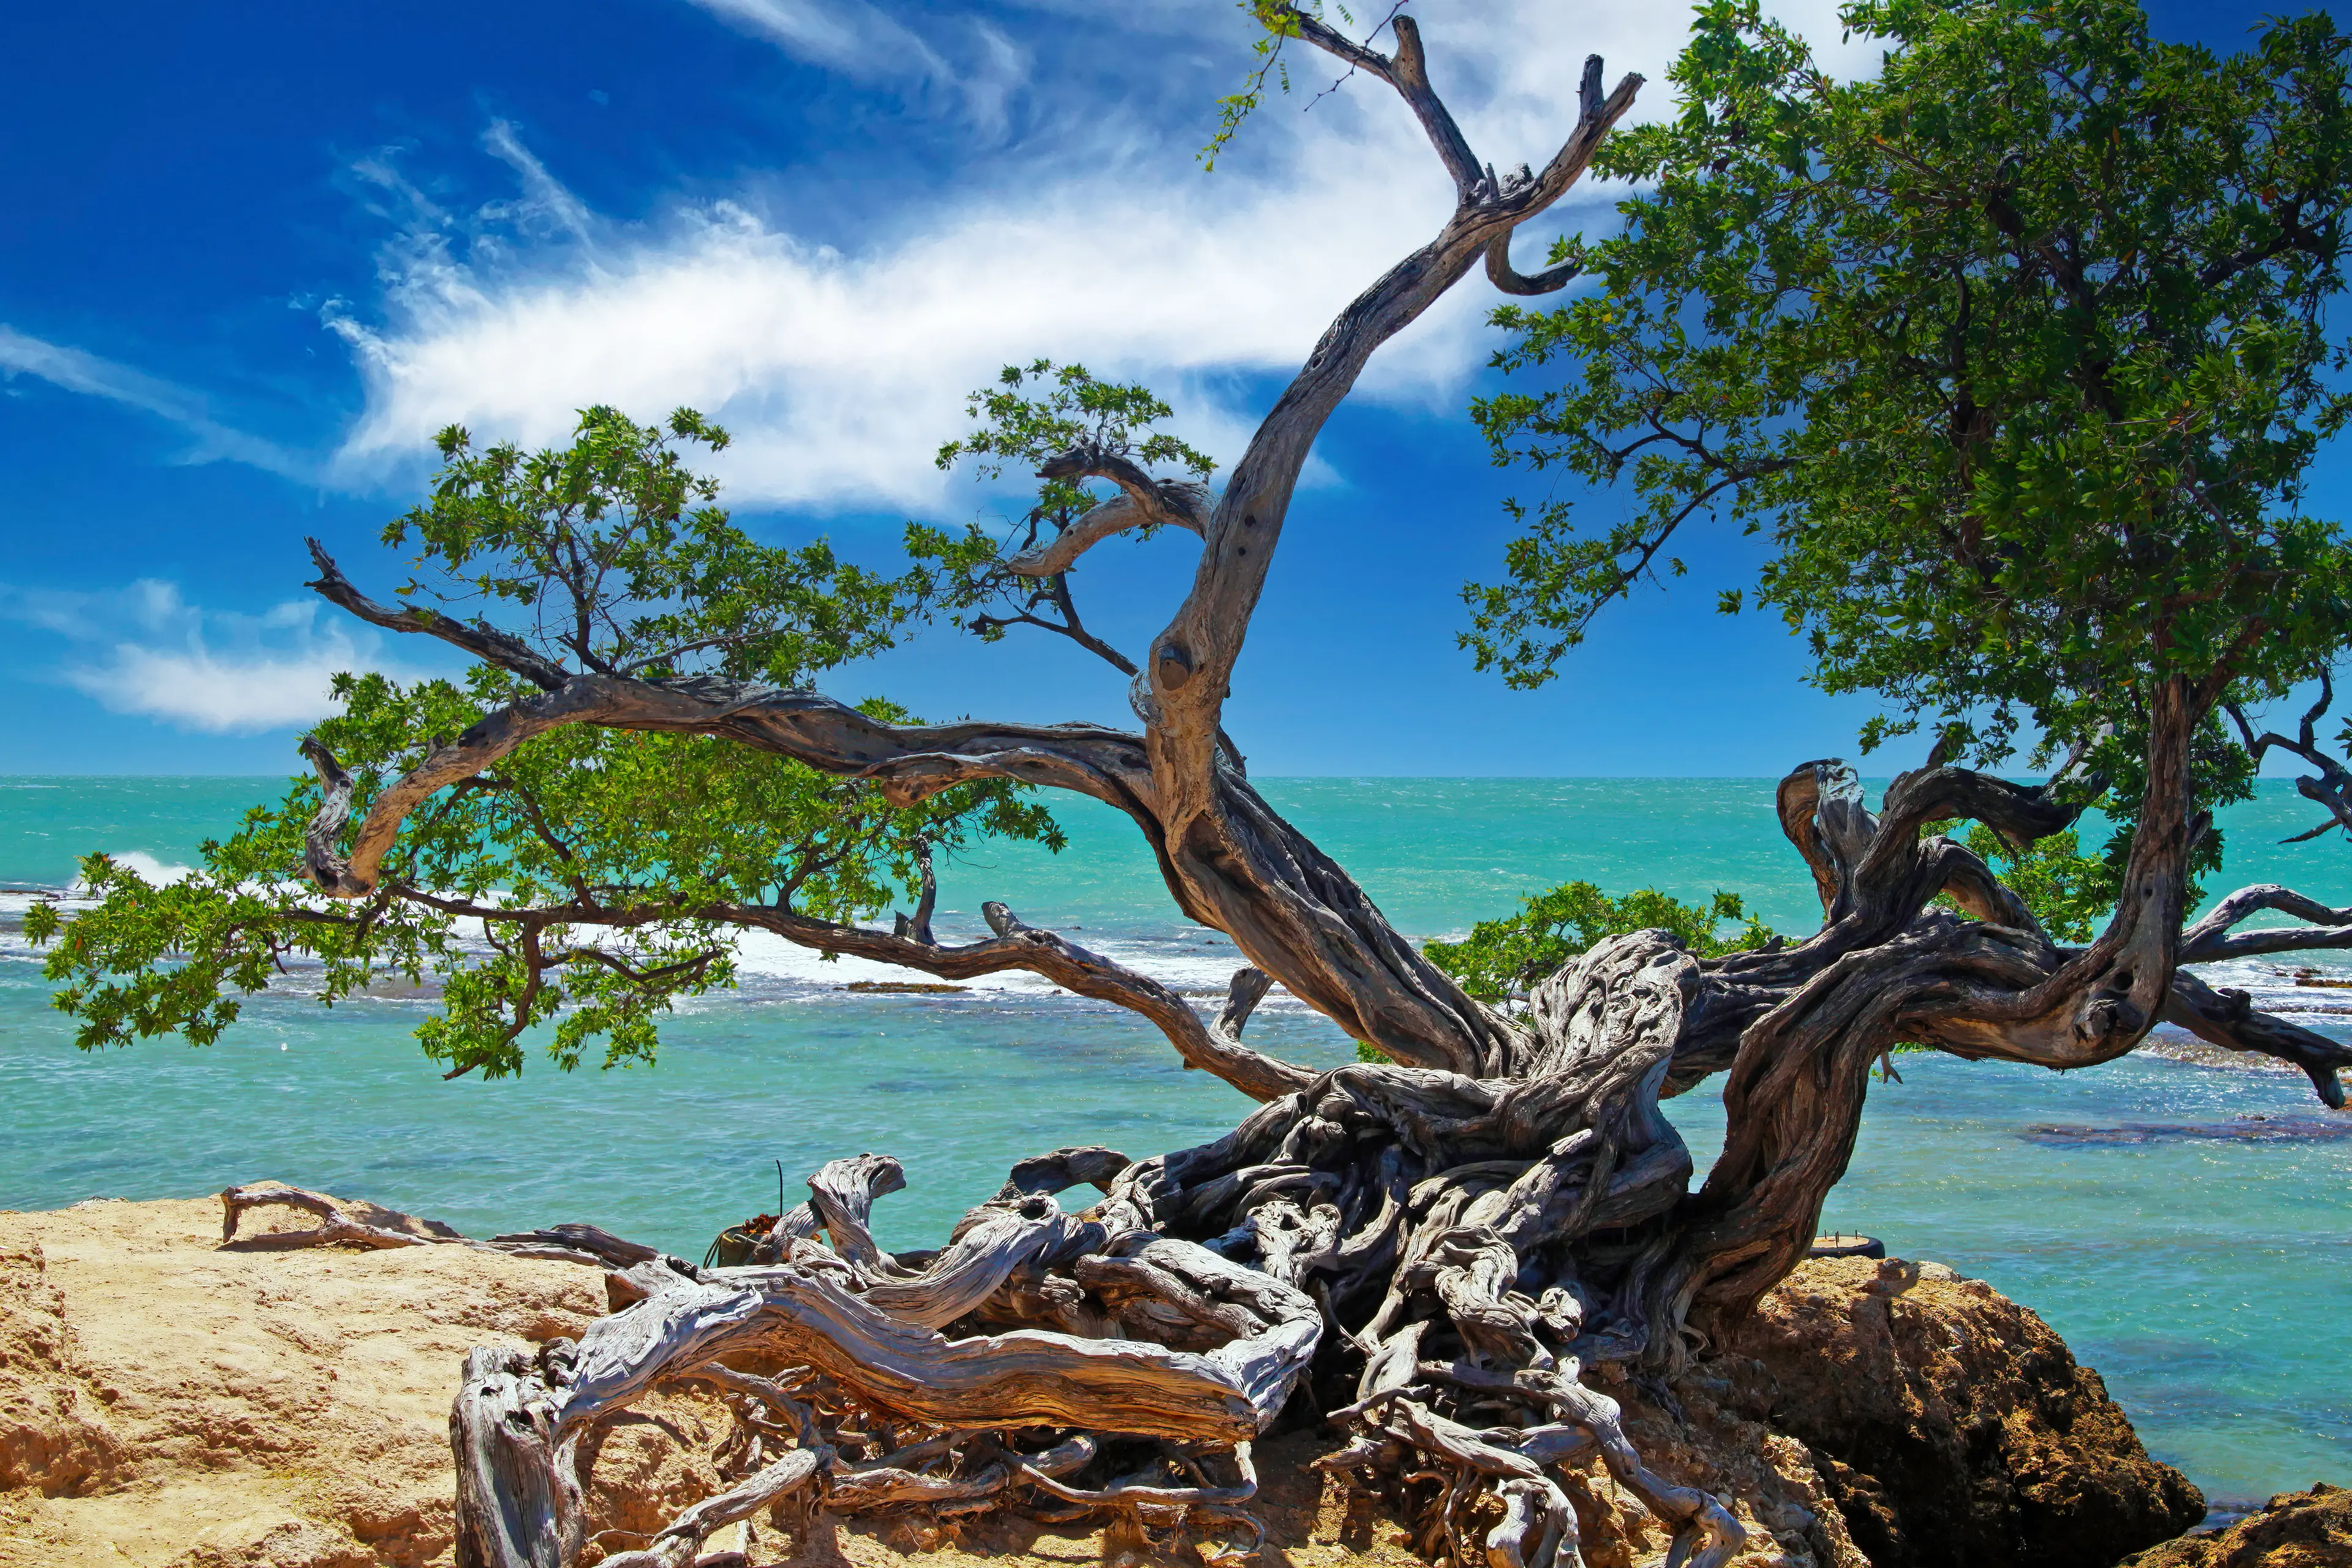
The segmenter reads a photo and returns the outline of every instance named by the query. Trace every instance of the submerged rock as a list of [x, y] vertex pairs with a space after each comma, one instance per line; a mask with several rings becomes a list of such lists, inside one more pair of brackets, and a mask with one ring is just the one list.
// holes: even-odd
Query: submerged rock
[[[9, 1568], [425, 1568], [449, 1561], [451, 1487], [446, 1417], [467, 1348], [575, 1335], [605, 1303], [597, 1269], [455, 1247], [278, 1252], [221, 1245], [216, 1199], [0, 1215], [0, 1565]], [[1718, 1494], [1750, 1529], [1738, 1568], [2099, 1568], [2200, 1520], [2203, 1501], [2179, 1473], [2150, 1459], [2100, 1383], [2033, 1313], [1937, 1264], [1826, 1258], [1804, 1264], [1731, 1339], [1671, 1388], [1606, 1371], [1595, 1380], [1626, 1405], [1628, 1434], [1659, 1472]], [[718, 1403], [682, 1385], [657, 1394], [599, 1437], [589, 1493], [592, 1533], [617, 1551], [713, 1489], [731, 1422]], [[1270, 1564], [1307, 1568], [1410, 1568], [1402, 1531], [1325, 1494], [1308, 1461], [1336, 1440], [1310, 1428], [1261, 1446]], [[963, 1535], [952, 1525], [842, 1534], [803, 1562], [891, 1568], [918, 1548], [925, 1568], [1059, 1568], [1099, 1554], [1094, 1536]], [[1591, 1568], [1655, 1563], [1667, 1533], [1595, 1463], [1568, 1477]], [[2149, 1557], [2147, 1568], [2316, 1568], [2343, 1557]], [[790, 1543], [761, 1524], [751, 1562], [775, 1563]]]
[[2352, 1568], [2352, 1489], [2317, 1482], [2307, 1491], [2273, 1496], [2263, 1509], [2220, 1531], [2202, 1531], [2162, 1544], [2132, 1558], [2122, 1568]]

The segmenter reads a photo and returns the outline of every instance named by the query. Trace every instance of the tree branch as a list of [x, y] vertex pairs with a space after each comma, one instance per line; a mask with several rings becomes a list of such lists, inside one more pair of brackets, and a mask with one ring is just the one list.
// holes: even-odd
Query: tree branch
[[1204, 786], [1213, 753], [1209, 737], [1279, 538], [1290, 495], [1314, 438], [1378, 345], [1416, 319], [1481, 258], [1491, 242], [1553, 205], [1581, 174], [1610, 129], [1631, 107], [1642, 79], [1630, 75], [1578, 127], [1539, 176], [1461, 205], [1438, 237], [1364, 291], [1336, 320], [1263, 423], [1211, 516], [1192, 591], [1145, 663], [1163, 727], [1179, 732], [1185, 771]]
[[1508, 255], [1509, 237], [1505, 235], [1490, 243], [1486, 252], [1486, 269], [1488, 279], [1500, 291], [1517, 296], [1538, 296], [1557, 291], [1581, 273], [1581, 260], [1573, 258], [1532, 275], [1521, 275], [1512, 266]]
[[[1148, 653], [1131, 694], [1146, 728], [1141, 737], [1085, 725], [887, 725], [820, 696], [705, 676], [642, 679], [563, 673], [500, 644], [482, 654], [545, 687], [547, 695], [490, 715], [379, 795], [354, 834], [350, 860], [324, 853], [311, 869], [320, 888], [340, 898], [367, 892], [404, 814], [433, 789], [471, 775], [531, 737], [564, 722], [719, 737], [874, 784], [892, 805], [905, 805], [969, 779], [1000, 778], [1077, 791], [1122, 809], [1145, 831], [1180, 910], [1233, 936], [1249, 960], [1349, 1033], [1403, 1063], [1475, 1073], [1501, 1071], [1521, 1047], [1512, 1022], [1482, 1006], [1400, 935], [1345, 874], [1251, 792], [1222, 733], [1221, 709], [1301, 468], [1319, 430], [1377, 347], [1418, 318], [1510, 229], [1550, 206], [1581, 174], [1609, 131], [1630, 109], [1642, 79], [1630, 75], [1580, 121], [1540, 174], [1501, 189], [1486, 180], [1432, 240], [1360, 294], [1332, 324], [1258, 428], [1223, 495], [1200, 521], [1204, 544], [1184, 606]], [[1072, 453], [1056, 471], [1108, 478], [1147, 519], [1157, 505], [1177, 521], [1181, 495], [1097, 454]], [[344, 584], [329, 596], [395, 630], [448, 633], [362, 600]], [[1409, 95], [1423, 92], [1418, 55], [1402, 68]]]
[[1189, 480], [1159, 480], [1126, 457], [1090, 444], [1076, 447], [1045, 461], [1037, 470], [1040, 479], [1066, 481], [1087, 478], [1106, 479], [1116, 484], [1126, 498], [1144, 514], [1143, 521], [1180, 526], [1197, 534], [1202, 531], [1202, 509], [1206, 498], [1206, 487]]
[[1397, 53], [1392, 58], [1353, 40], [1319, 19], [1293, 6], [1283, 6], [1286, 18], [1302, 39], [1351, 66], [1379, 78], [1397, 90], [1415, 115], [1465, 204], [1474, 199], [1483, 179], [1479, 164], [1454, 120], [1430, 83], [1424, 49], [1414, 19], [1409, 16], [1393, 16], [1391, 25], [1397, 39]]
[[[1052, 538], [1006, 559], [1005, 570], [1022, 577], [1049, 577], [1067, 571], [1085, 552], [1105, 540], [1137, 528], [1169, 523], [1199, 534], [1202, 528], [1196, 510], [1147, 506], [1124, 490], [1096, 505]], [[1202, 487], [1171, 483], [1169, 489], [1194, 492], [1191, 499], [1197, 504], [1205, 504], [1205, 491]]]
[[2268, 731], [2258, 737], [2242, 709], [2233, 703], [2225, 706], [2257, 768], [2267, 751], [2275, 748], [2290, 752], [2318, 770], [2318, 776], [2296, 779], [2297, 792], [2330, 812], [2330, 819], [2315, 827], [2281, 841], [2286, 843], [2306, 841], [2338, 827], [2352, 835], [2352, 772], [2318, 746], [2315, 725], [2333, 703], [2331, 671], [2323, 668], [2319, 673], [2319, 697], [2301, 717], [2296, 738], [2291, 739]]
[[[1485, 254], [1486, 275], [1497, 290], [1517, 296], [1538, 296], [1558, 291], [1581, 272], [1581, 260], [1573, 258], [1530, 276], [1518, 273], [1509, 260], [1509, 247], [1514, 230], [1500, 236], [1489, 244]], [[1603, 62], [1598, 54], [1586, 58], [1579, 92], [1579, 128], [1599, 112], [1603, 101], [1601, 93]]]
[[2165, 1020], [2224, 1048], [2267, 1055], [2291, 1063], [2307, 1073], [2322, 1102], [2340, 1110], [2347, 1103], [2338, 1071], [2352, 1065], [2352, 1047], [2252, 1007], [2246, 992], [2217, 989], [2184, 969], [2175, 973], [2163, 1015]]
[[[2352, 946], [2352, 908], [2335, 909], [2279, 885], [2260, 883], [2233, 892], [2182, 934], [2179, 963], [2189, 963], [2290, 951]], [[2249, 932], [2233, 932], [2231, 928], [2256, 912], [2276, 911], [2317, 923], [2314, 926], [2276, 928]]]
[[558, 689], [489, 714], [378, 794], [358, 828], [347, 860], [331, 848], [351, 805], [349, 778], [314, 739], [303, 744], [327, 788], [327, 800], [310, 828], [311, 878], [330, 896], [353, 899], [373, 890], [381, 864], [407, 814], [436, 790], [472, 777], [540, 734], [577, 722], [635, 731], [709, 735], [798, 760], [826, 773], [871, 781], [893, 805], [908, 805], [951, 785], [979, 778], [1004, 777], [1075, 790], [1119, 807], [1149, 827], [1156, 826], [1149, 803], [1150, 777], [1138, 737], [1090, 725], [1003, 726], [970, 721], [947, 725], [892, 725], [824, 696], [706, 676], [652, 680], [579, 674]]
[[[967, 980], [1013, 970], [1035, 973], [1069, 991], [1139, 1013], [1160, 1027], [1188, 1068], [1209, 1072], [1262, 1102], [1295, 1092], [1315, 1079], [1315, 1072], [1259, 1053], [1241, 1043], [1241, 1028], [1272, 981], [1255, 968], [1238, 971], [1219, 1019], [1207, 1024], [1173, 988], [1058, 935], [1026, 924], [1000, 901], [982, 906], [993, 938], [960, 945], [940, 945], [901, 916], [900, 930], [891, 932], [807, 916], [784, 906], [730, 903], [608, 907], [585, 902], [526, 908], [481, 903], [402, 887], [395, 895], [446, 914], [530, 929], [557, 924], [625, 930], [683, 920], [763, 931], [806, 948], [916, 970], [944, 980]], [[919, 908], [919, 918], [928, 924], [929, 908]]]
[[396, 633], [428, 635], [448, 643], [497, 668], [503, 668], [549, 691], [556, 690], [571, 678], [571, 671], [534, 652], [523, 640], [480, 622], [469, 626], [452, 617], [413, 607], [392, 607], [364, 596], [351, 584], [317, 539], [305, 540], [320, 576], [307, 584], [325, 599], [368, 623]]
[[1181, 996], [1165, 985], [1071, 942], [1057, 934], [1025, 925], [1000, 901], [982, 904], [983, 916], [1001, 941], [1020, 944], [1036, 961], [1027, 965], [1078, 994], [1114, 1002], [1149, 1016], [1163, 1029], [1188, 1067], [1210, 1072], [1262, 1102], [1302, 1090], [1318, 1076], [1313, 1071], [1266, 1057], [1241, 1043], [1241, 1028], [1272, 982], [1262, 971], [1244, 967], [1234, 975], [1226, 1003], [1214, 1026], [1205, 1025]]

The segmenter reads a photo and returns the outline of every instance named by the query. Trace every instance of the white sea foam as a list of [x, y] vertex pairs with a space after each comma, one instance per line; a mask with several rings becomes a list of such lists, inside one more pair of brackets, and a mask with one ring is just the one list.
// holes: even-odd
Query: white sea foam
[[[769, 932], [752, 931], [738, 933], [733, 943], [740, 989], [764, 1001], [806, 999], [838, 993], [854, 983], [922, 984], [937, 980], [927, 972], [850, 956], [830, 957]], [[1071, 942], [1199, 1001], [1223, 996], [1234, 971], [1246, 962], [1226, 938], [1205, 928], [1171, 924], [1164, 932], [1112, 936], [1074, 928], [1064, 933]], [[0, 957], [34, 957], [16, 921], [35, 901], [51, 901], [68, 915], [93, 907], [79, 883], [66, 889], [19, 888], [0, 892], [0, 921], [16, 929], [0, 930]], [[1025, 971], [1007, 971], [954, 982], [977, 1000], [1032, 1001], [1062, 994], [1047, 977]], [[155, 885], [174, 882], [191, 874], [192, 868], [170, 865], [142, 852], [115, 857]], [[986, 939], [985, 927], [948, 915], [934, 921], [941, 942], [958, 944]], [[270, 988], [294, 993], [308, 989], [317, 963], [289, 954], [286, 969]], [[463, 921], [457, 926], [457, 946], [477, 954], [490, 951], [478, 921]], [[1304, 1005], [1276, 985], [1261, 1005], [1261, 1011], [1303, 1009]]]
[[[2229, 960], [2193, 967], [2210, 985], [2245, 991], [2257, 1008], [2323, 1029], [2352, 1026], [2352, 984], [2298, 984], [2297, 973], [2323, 981], [2352, 982], [2352, 953], [2320, 952]], [[1234, 972], [1246, 961], [1225, 937], [1206, 928], [1172, 922], [1161, 931], [1112, 935], [1074, 927], [1064, 932], [1067, 939], [1200, 1002], [1223, 995]], [[839, 993], [854, 983], [926, 984], [936, 979], [927, 972], [852, 957], [831, 958], [766, 931], [740, 932], [733, 944], [741, 989], [763, 1001], [806, 1000]], [[0, 890], [0, 957], [38, 958], [22, 934], [20, 919], [35, 901], [52, 901], [67, 914], [92, 907], [83, 884], [66, 888], [16, 888]], [[1044, 976], [1023, 970], [955, 981], [975, 1001], [1028, 1002], [1058, 994], [1061, 988]], [[153, 885], [175, 884], [194, 870], [142, 851], [128, 851], [113, 858]], [[940, 941], [953, 944], [982, 940], [988, 933], [978, 922], [950, 912], [934, 921]], [[294, 957], [272, 989], [304, 990], [316, 965]], [[460, 948], [483, 953], [489, 950], [476, 921], [459, 926]], [[1265, 1010], [1304, 1010], [1304, 1005], [1277, 985], [1261, 1005]]]
[[[2235, 959], [2191, 966], [2209, 985], [2245, 991], [2256, 1009], [2307, 1022], [2312, 1026], [2325, 1029], [2330, 1020], [2339, 1023], [2352, 1016], [2352, 954], [2319, 952]], [[2323, 984], [2298, 984], [2297, 973], [2306, 974]]]
[[[747, 989], [809, 994], [837, 991], [855, 982], [925, 983], [935, 978], [922, 971], [852, 957], [829, 958], [770, 933], [752, 931], [738, 938], [735, 959]], [[1109, 960], [1192, 996], [1223, 995], [1234, 972], [1246, 962], [1226, 941], [1181, 929], [1166, 937], [1093, 937], [1083, 930], [1066, 933], [1068, 939]], [[1024, 971], [1008, 971], [956, 982], [975, 994], [1033, 998], [1055, 994], [1060, 988], [1045, 976]], [[934, 922], [940, 942], [952, 944], [979, 940], [987, 934], [982, 930], [961, 930], [944, 919]], [[1266, 999], [1265, 1006], [1300, 1005], [1279, 988]]]
[[133, 850], [110, 856], [115, 863], [131, 871], [152, 885], [173, 885], [194, 874], [194, 867], [165, 862], [144, 851]]

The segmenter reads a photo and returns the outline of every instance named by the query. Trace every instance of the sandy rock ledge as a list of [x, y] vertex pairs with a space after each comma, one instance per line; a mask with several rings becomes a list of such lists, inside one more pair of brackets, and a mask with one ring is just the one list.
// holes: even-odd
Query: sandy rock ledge
[[[0, 1565], [9, 1568], [422, 1568], [451, 1558], [447, 1410], [468, 1348], [577, 1335], [605, 1306], [598, 1270], [454, 1247], [273, 1252], [221, 1245], [217, 1199], [0, 1214]], [[1717, 1492], [1751, 1529], [1741, 1568], [2100, 1568], [2197, 1524], [2205, 1505], [2182, 1476], [2148, 1458], [2100, 1382], [2033, 1313], [1939, 1265], [1850, 1259], [1806, 1264], [1733, 1340], [1672, 1387], [1619, 1380], [1629, 1434], [1662, 1474]], [[604, 1550], [622, 1551], [718, 1484], [711, 1456], [728, 1428], [722, 1408], [692, 1394], [663, 1394], [605, 1431], [593, 1462], [592, 1525]], [[1270, 1568], [1411, 1567], [1401, 1530], [1326, 1496], [1307, 1462], [1334, 1440], [1314, 1428], [1274, 1435], [1259, 1449]], [[798, 1550], [801, 1563], [888, 1568], [919, 1551], [932, 1567], [1060, 1568], [1105, 1560], [1101, 1538], [1009, 1525], [960, 1534], [904, 1526], [875, 1535], [824, 1531]], [[1668, 1535], [1595, 1466], [1570, 1479], [1591, 1568], [1635, 1568], [1657, 1562]], [[2165, 1555], [2205, 1547], [2187, 1541], [2141, 1558], [2137, 1568], [2330, 1568], [2352, 1556]], [[795, 1543], [759, 1524], [749, 1545], [753, 1563], [782, 1563]], [[2346, 1493], [2324, 1489], [2315, 1497], [2345, 1539]]]

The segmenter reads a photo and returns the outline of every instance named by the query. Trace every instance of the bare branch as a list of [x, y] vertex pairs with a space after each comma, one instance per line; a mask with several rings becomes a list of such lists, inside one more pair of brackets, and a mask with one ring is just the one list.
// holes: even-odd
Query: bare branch
[[[1214, 1026], [1204, 1022], [1183, 997], [1166, 984], [1052, 932], [1029, 926], [999, 901], [982, 906], [993, 939], [949, 946], [915, 932], [904, 915], [896, 932], [817, 919], [783, 906], [724, 903], [609, 907], [588, 903], [530, 907], [488, 904], [396, 886], [394, 895], [450, 915], [531, 930], [556, 924], [625, 931], [684, 919], [763, 931], [814, 950], [917, 970], [944, 980], [966, 980], [1015, 970], [1038, 973], [1068, 991], [1138, 1012], [1160, 1027], [1188, 1068], [1208, 1071], [1260, 1101], [1292, 1093], [1313, 1080], [1315, 1072], [1265, 1055], [1241, 1044], [1240, 1027], [1272, 982], [1258, 970], [1238, 971], [1223, 1011]], [[579, 959], [612, 963], [593, 950], [579, 950]], [[669, 968], [681, 969], [709, 962], [701, 955]]]
[[1416, 115], [1464, 203], [1474, 200], [1483, 177], [1476, 159], [1452, 116], [1430, 83], [1424, 49], [1413, 17], [1396, 15], [1391, 20], [1398, 47], [1393, 58], [1351, 39], [1325, 22], [1293, 6], [1284, 6], [1285, 18], [1301, 38], [1356, 68], [1377, 77], [1395, 89]]
[[1209, 496], [1206, 487], [1188, 480], [1159, 480], [1125, 457], [1084, 445], [1055, 457], [1039, 467], [1038, 477], [1048, 479], [1106, 479], [1118, 486], [1118, 493], [1096, 505], [1054, 537], [1006, 559], [1005, 570], [1024, 577], [1049, 577], [1067, 571], [1079, 556], [1103, 540], [1139, 527], [1171, 525], [1202, 535]]
[[2352, 770], [2319, 747], [2315, 726], [2333, 704], [2332, 673], [2324, 667], [2318, 673], [2319, 697], [2301, 717], [2296, 738], [2291, 739], [2268, 731], [2258, 737], [2242, 710], [2235, 704], [2225, 705], [2256, 767], [2269, 750], [2277, 749], [2294, 754], [2318, 771], [2317, 777], [2306, 776], [2295, 780], [2298, 793], [2330, 812], [2330, 820], [2281, 841], [2285, 844], [2307, 841], [2339, 827], [2352, 836]]
[[[1573, 258], [1532, 275], [1522, 275], [1513, 268], [1508, 255], [1511, 234], [1507, 232], [1489, 244], [1486, 252], [1486, 275], [1493, 285], [1501, 291], [1518, 296], [1537, 296], [1557, 291], [1581, 272], [1581, 263]], [[1604, 61], [1598, 54], [1586, 58], [1579, 91], [1579, 130], [1603, 109], [1601, 89]], [[1532, 182], [1524, 164], [1519, 172], [1521, 184]]]
[[1532, 275], [1519, 274], [1509, 260], [1509, 235], [1493, 240], [1486, 251], [1486, 268], [1488, 280], [1500, 291], [1517, 296], [1538, 296], [1557, 291], [1581, 273], [1581, 261], [1573, 258]]
[[[1161, 1026], [1188, 1067], [1209, 1071], [1259, 1100], [1271, 1100], [1299, 1090], [1316, 1079], [1316, 1072], [1266, 1057], [1242, 1044], [1239, 1029], [1271, 982], [1254, 968], [1237, 972], [1226, 1007], [1213, 1028], [1202, 1023], [1187, 1002], [1164, 984], [1068, 942], [1058, 934], [1028, 926], [1000, 902], [983, 904], [983, 915], [1001, 941], [1021, 944], [1034, 960], [1029, 966], [1078, 994], [1114, 1002], [1145, 1015]], [[1256, 994], [1242, 1000], [1254, 984]]]
[[372, 625], [398, 633], [426, 635], [448, 643], [489, 664], [520, 676], [546, 690], [553, 691], [571, 678], [571, 672], [538, 654], [519, 638], [479, 622], [469, 626], [453, 617], [417, 608], [387, 606], [359, 593], [316, 538], [305, 540], [320, 576], [308, 584], [323, 598]]
[[[1588, 112], [1539, 175], [1501, 189], [1481, 175], [1436, 237], [1360, 293], [1331, 324], [1257, 431], [1211, 515], [1192, 593], [1144, 660], [1149, 689], [1139, 693], [1155, 757], [1155, 776], [1180, 792], [1165, 804], [1172, 820], [1181, 821], [1213, 813], [1217, 725], [1233, 670], [1266, 577], [1298, 474], [1325, 420], [1349, 391], [1374, 349], [1415, 320], [1483, 258], [1492, 243], [1555, 203], [1580, 177], [1610, 130], [1632, 106], [1642, 79], [1628, 75], [1607, 99]], [[1334, 51], [1373, 70], [1391, 63], [1359, 58], [1358, 46]], [[1329, 47], [1317, 33], [1302, 32], [1320, 47]]]
[[2246, 992], [2217, 989], [2184, 969], [2176, 973], [2163, 1016], [2166, 1020], [2224, 1048], [2267, 1055], [2291, 1063], [2307, 1073], [2322, 1102], [2340, 1110], [2347, 1103], [2338, 1071], [2352, 1065], [2352, 1047], [2252, 1008]]
[[927, 945], [938, 945], [930, 924], [936, 906], [937, 889], [931, 847], [928, 840], [917, 844], [916, 858], [919, 873], [919, 892], [917, 909], [911, 917], [901, 914], [898, 919], [896, 935]]
[[1124, 456], [1088, 444], [1074, 447], [1043, 463], [1037, 471], [1040, 478], [1056, 481], [1092, 478], [1110, 479], [1142, 513], [1146, 522], [1173, 524], [1196, 533], [1203, 531], [1201, 512], [1206, 493], [1204, 486], [1187, 480], [1159, 480]]
[[[2230, 894], [2210, 913], [2182, 933], [2179, 963], [2188, 963], [2288, 951], [2352, 946], [2352, 908], [2337, 910], [2277, 884], [2256, 884]], [[2315, 927], [2277, 928], [2250, 932], [2234, 932], [2231, 929], [2252, 914], [2272, 910], [2315, 923]]]

